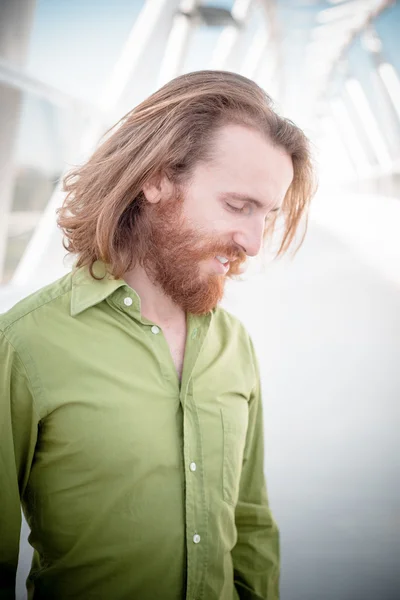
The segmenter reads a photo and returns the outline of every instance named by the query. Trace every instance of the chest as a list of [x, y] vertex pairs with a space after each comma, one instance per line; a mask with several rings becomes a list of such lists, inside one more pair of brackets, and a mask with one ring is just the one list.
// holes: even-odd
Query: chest
[[[147, 539], [152, 551], [167, 539], [183, 539], [184, 492], [188, 490], [192, 498], [200, 498], [206, 489], [220, 505], [223, 501], [231, 507], [236, 504], [248, 422], [248, 395], [253, 383], [231, 344], [223, 351], [209, 344], [198, 356], [188, 392], [182, 396], [171, 373], [171, 364], [164, 372], [163, 367], [169, 357], [163, 339], [149, 330], [146, 338], [140, 329], [136, 340], [127, 335], [121, 337], [118, 344], [103, 347], [102, 361], [92, 361], [96, 346], [90, 337], [84, 339], [74, 352], [50, 353], [50, 359], [64, 364], [54, 380], [55, 368], [41, 373], [52, 411], [42, 420], [27, 497], [32, 498], [29, 515], [35, 507], [36, 521], [33, 526], [38, 537], [44, 536], [56, 555], [66, 554], [80, 543], [84, 526], [93, 522], [93, 506], [103, 503], [104, 521], [100, 539], [116, 540], [126, 549], [136, 542], [142, 552]], [[177, 369], [182, 365], [186, 337], [181, 330], [180, 336], [168, 335], [172, 355], [174, 351]], [[195, 339], [188, 335], [188, 355], [195, 352]], [[89, 539], [92, 546], [99, 544]]]
[[179, 378], [181, 378], [183, 367], [184, 357], [185, 353], [186, 339], [186, 325], [182, 324], [180, 327], [176, 327], [172, 328], [164, 327], [164, 335], [168, 345], [174, 365], [178, 374]]

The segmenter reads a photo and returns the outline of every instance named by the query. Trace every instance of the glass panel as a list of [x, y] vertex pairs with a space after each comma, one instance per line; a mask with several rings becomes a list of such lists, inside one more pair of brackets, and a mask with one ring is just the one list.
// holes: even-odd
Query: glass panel
[[223, 8], [231, 11], [233, 6], [235, 2], [235, 0], [203, 0], [202, 5], [207, 6], [219, 8]]
[[52, 0], [38, 0], [34, 18], [27, 67], [28, 72], [42, 81], [82, 100], [93, 102], [101, 91], [119, 56], [123, 46], [144, 3], [144, 0], [114, 0], [110, 3], [106, 0], [71, 0], [60, 2]]
[[[68, 160], [73, 156], [73, 152], [87, 123], [87, 117], [74, 110], [59, 107], [33, 94], [16, 91], [19, 96], [19, 108], [16, 115], [17, 125], [9, 140], [10, 146], [13, 150], [12, 161], [7, 161], [6, 168], [11, 170], [11, 195], [10, 206], [3, 205], [0, 208], [6, 227], [4, 234], [7, 238], [2, 283], [9, 281], [51, 196], [55, 186], [66, 166]], [[8, 109], [4, 102], [7, 88], [0, 84], [0, 110]]]

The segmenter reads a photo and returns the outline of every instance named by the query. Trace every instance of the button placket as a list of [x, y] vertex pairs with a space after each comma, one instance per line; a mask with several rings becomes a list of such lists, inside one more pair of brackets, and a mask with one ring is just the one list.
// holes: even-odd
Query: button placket
[[202, 464], [203, 456], [200, 425], [196, 404], [193, 398], [193, 380], [189, 379], [182, 404], [184, 408], [184, 450], [186, 490], [186, 511], [187, 543], [187, 582], [186, 593], [188, 598], [203, 597], [208, 553], [208, 531], [207, 508]]

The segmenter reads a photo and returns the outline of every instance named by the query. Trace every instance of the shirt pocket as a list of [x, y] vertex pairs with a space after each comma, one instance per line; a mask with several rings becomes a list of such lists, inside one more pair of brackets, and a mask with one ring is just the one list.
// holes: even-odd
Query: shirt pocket
[[223, 433], [223, 497], [226, 502], [236, 507], [238, 499], [241, 474], [248, 422], [248, 404], [246, 400], [243, 400], [240, 405], [236, 405], [234, 410], [230, 408], [221, 408], [221, 414]]

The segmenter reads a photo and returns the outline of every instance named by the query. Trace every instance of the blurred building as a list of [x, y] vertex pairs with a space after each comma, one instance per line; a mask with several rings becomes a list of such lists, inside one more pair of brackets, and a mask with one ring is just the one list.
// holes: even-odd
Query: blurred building
[[[107, 128], [158, 87], [178, 74], [205, 68], [232, 70], [254, 79], [273, 97], [280, 112], [302, 126], [313, 142], [320, 175], [320, 190], [312, 209], [308, 238], [295, 260], [254, 267], [245, 282], [229, 287], [225, 305], [245, 321], [259, 349], [266, 400], [267, 472], [272, 506], [282, 532], [282, 600], [394, 600], [400, 597], [400, 470], [399, 451], [400, 335], [399, 300], [400, 268], [400, 7], [397, 1], [384, 0], [21, 0], [0, 0], [0, 312], [5, 310], [24, 295], [63, 274], [69, 267], [55, 223], [55, 211], [63, 199], [59, 180], [69, 167], [86, 159]], [[23, 534], [18, 594], [24, 599], [23, 584], [30, 553]]]

